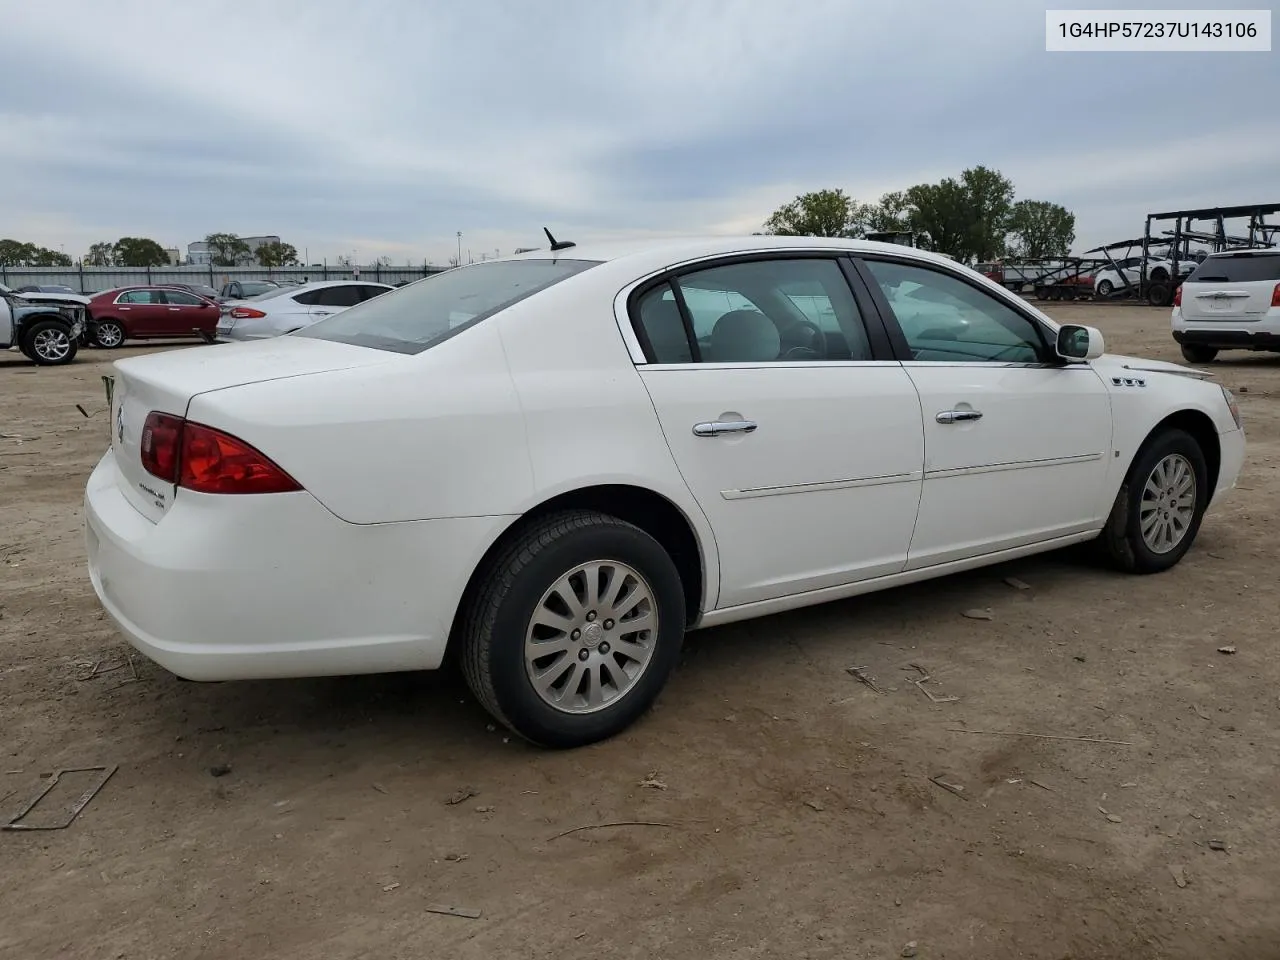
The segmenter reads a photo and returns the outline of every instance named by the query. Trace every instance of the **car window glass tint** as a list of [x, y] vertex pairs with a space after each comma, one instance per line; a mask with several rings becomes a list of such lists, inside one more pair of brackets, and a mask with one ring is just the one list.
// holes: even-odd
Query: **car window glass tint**
[[646, 349], [652, 363], [692, 363], [692, 354], [690, 344], [673, 290], [668, 283], [650, 290], [641, 297], [637, 305], [637, 316], [638, 330], [646, 341]]
[[1241, 283], [1263, 281], [1271, 282], [1280, 281], [1280, 253], [1240, 254], [1209, 257], [1199, 264], [1187, 279], [1188, 283], [1210, 282], [1227, 283]]
[[1047, 352], [1038, 327], [1029, 319], [985, 292], [960, 279], [938, 270], [895, 262], [868, 260], [866, 264], [887, 301], [907, 341], [914, 359], [923, 361], [1033, 363], [1047, 362]]
[[871, 360], [871, 349], [856, 302], [837, 261], [821, 258], [765, 259], [728, 264], [681, 275], [675, 279], [690, 315], [701, 362], [738, 363], [856, 360]]

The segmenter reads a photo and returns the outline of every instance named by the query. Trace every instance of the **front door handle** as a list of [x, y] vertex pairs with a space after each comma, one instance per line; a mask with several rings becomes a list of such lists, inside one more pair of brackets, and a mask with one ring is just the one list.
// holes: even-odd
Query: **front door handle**
[[936, 416], [936, 421], [941, 424], [950, 424], [960, 422], [980, 420], [983, 416], [982, 412], [976, 410], [966, 409], [952, 410], [939, 412]]
[[180, 311], [181, 308], [176, 306], [171, 306], [168, 308], [170, 312], [176, 312]]
[[759, 425], [754, 421], [746, 420], [738, 420], [736, 421], [717, 421], [698, 423], [693, 426], [693, 432], [695, 436], [704, 437], [715, 437], [723, 434], [738, 433], [750, 433], [755, 431]]

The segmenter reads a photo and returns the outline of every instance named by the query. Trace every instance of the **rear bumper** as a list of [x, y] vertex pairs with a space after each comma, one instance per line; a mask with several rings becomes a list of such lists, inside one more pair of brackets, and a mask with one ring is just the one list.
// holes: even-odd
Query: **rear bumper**
[[103, 607], [130, 643], [149, 658], [177, 675], [194, 680], [225, 680], [371, 673], [436, 668], [442, 660], [456, 608], [473, 567], [507, 519], [490, 517], [366, 525], [341, 522], [306, 492], [258, 496], [211, 496], [180, 490], [165, 517], [154, 523], [138, 512], [122, 495], [113, 453], [108, 452], [92, 473], [85, 492], [86, 534], [90, 578]]
[[1280, 332], [1273, 330], [1211, 329], [1198, 327], [1187, 329], [1176, 329], [1172, 331], [1173, 337], [1177, 343], [1223, 349], [1280, 350]]

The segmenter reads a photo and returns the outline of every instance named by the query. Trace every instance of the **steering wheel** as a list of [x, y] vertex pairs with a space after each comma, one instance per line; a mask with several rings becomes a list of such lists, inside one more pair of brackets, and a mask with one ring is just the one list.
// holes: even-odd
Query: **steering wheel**
[[807, 319], [795, 322], [787, 328], [781, 337], [784, 349], [782, 355], [783, 359], [798, 360], [811, 360], [822, 359], [826, 354], [826, 337], [817, 325]]

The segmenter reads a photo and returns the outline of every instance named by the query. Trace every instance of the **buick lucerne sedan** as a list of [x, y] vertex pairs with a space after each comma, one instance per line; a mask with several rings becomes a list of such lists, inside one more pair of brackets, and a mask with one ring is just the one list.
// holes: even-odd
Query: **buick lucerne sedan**
[[675, 664], [686, 631], [829, 601], [1088, 541], [1121, 570], [1148, 575], [1174, 566], [1191, 547], [1206, 509], [1234, 485], [1245, 451], [1239, 412], [1229, 391], [1185, 366], [1107, 355], [1097, 329], [1059, 325], [1002, 287], [943, 257], [900, 246], [814, 238], [748, 237], [591, 246], [552, 242], [551, 249], [449, 270], [278, 338], [117, 360], [111, 382], [111, 442], [85, 491], [89, 575], [105, 609], [136, 649], [179, 676], [197, 681], [429, 670], [456, 654], [474, 694], [498, 721], [534, 743], [558, 748], [589, 743], [622, 731], [654, 702]]

